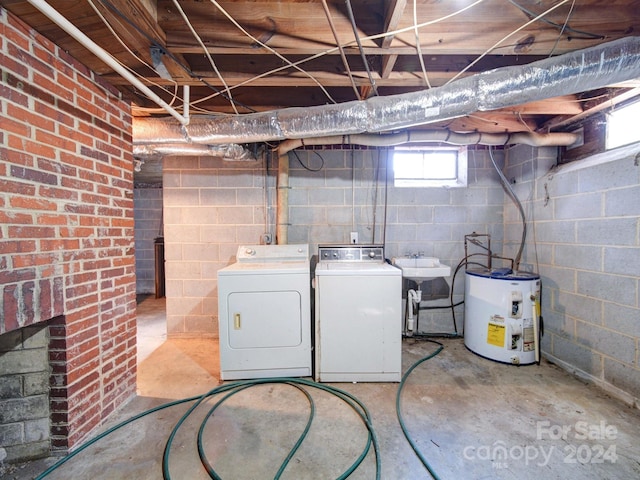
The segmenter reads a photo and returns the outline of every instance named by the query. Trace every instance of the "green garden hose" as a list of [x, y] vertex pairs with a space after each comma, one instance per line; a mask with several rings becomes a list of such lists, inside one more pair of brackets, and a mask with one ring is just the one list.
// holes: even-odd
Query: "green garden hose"
[[372, 445], [374, 450], [376, 470], [376, 480], [380, 479], [381, 462], [377, 437], [373, 428], [370, 415], [365, 405], [353, 395], [347, 392], [331, 386], [317, 383], [309, 380], [293, 378], [269, 378], [228, 383], [217, 387], [202, 395], [187, 398], [167, 403], [145, 411], [117, 424], [84, 444], [77, 449], [61, 459], [38, 476], [36, 480], [43, 479], [67, 462], [100, 440], [121, 428], [149, 415], [167, 408], [190, 402], [195, 402], [176, 423], [165, 445], [162, 464], [163, 478], [167, 480], [171, 480], [169, 460], [172, 443], [180, 427], [185, 421], [205, 400], [219, 394], [228, 393], [212, 407], [201, 424], [198, 435], [198, 450], [203, 466], [211, 478], [220, 478], [214, 471], [206, 457], [202, 443], [202, 433], [208, 420], [215, 409], [234, 394], [254, 386], [269, 384], [284, 384], [291, 385], [302, 390], [307, 397], [310, 405], [310, 412], [306, 427], [296, 443], [284, 460], [274, 478], [279, 479], [309, 431], [312, 419], [315, 415], [315, 406], [311, 397], [303, 386], [315, 388], [329, 393], [336, 396], [352, 408], [360, 417], [368, 431], [368, 437], [367, 442], [362, 452], [348, 469], [337, 478], [340, 480], [345, 479], [353, 473], [365, 459]]
[[[206, 456], [203, 443], [203, 432], [210, 417], [224, 402], [237, 393], [258, 385], [281, 384], [293, 386], [301, 390], [307, 398], [310, 406], [308, 421], [302, 433], [274, 476], [274, 480], [278, 480], [309, 432], [315, 413], [315, 405], [311, 396], [304, 386], [327, 392], [339, 398], [353, 409], [360, 417], [368, 431], [368, 440], [362, 452], [348, 469], [339, 476], [337, 480], [343, 480], [349, 477], [362, 463], [373, 445], [376, 469], [376, 480], [380, 480], [381, 464], [378, 440], [372, 425], [369, 412], [365, 405], [352, 394], [331, 386], [300, 378], [266, 378], [228, 383], [215, 388], [204, 394], [167, 403], [145, 411], [117, 424], [84, 444], [54, 464], [37, 477], [36, 480], [41, 480], [92, 445], [121, 428], [149, 415], [167, 408], [191, 402], [195, 402], [176, 423], [165, 445], [162, 464], [163, 479], [171, 480], [170, 469], [170, 454], [173, 441], [181, 426], [194, 411], [206, 400], [213, 396], [227, 393], [210, 408], [199, 428], [197, 439], [197, 448], [203, 467], [212, 479], [222, 479], [215, 471]], [[425, 468], [435, 480], [439, 480], [438, 476], [409, 435], [401, 410], [401, 395], [409, 375], [420, 365], [440, 353], [444, 347], [442, 343], [429, 339], [425, 340], [439, 346], [436, 351], [414, 363], [403, 376], [397, 390], [396, 401], [396, 411], [399, 423], [407, 440]]]
[[398, 388], [396, 398], [396, 411], [399, 423], [406, 438], [417, 456], [433, 478], [435, 480], [439, 480], [439, 476], [437, 474], [420, 451], [415, 443], [410, 436], [402, 415], [401, 408], [401, 394], [407, 379], [414, 369], [426, 361], [436, 356], [443, 350], [444, 346], [443, 344], [434, 340], [427, 339], [426, 341], [439, 345], [438, 349], [434, 352], [414, 363], [403, 376]]

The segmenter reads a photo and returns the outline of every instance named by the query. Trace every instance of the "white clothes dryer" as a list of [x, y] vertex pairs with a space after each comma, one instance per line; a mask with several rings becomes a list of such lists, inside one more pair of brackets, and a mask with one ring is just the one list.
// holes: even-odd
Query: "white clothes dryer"
[[296, 245], [256, 245], [239, 247], [235, 263], [218, 271], [218, 308], [221, 380], [311, 376], [312, 372], [310, 304], [311, 300], [309, 246], [304, 244]]

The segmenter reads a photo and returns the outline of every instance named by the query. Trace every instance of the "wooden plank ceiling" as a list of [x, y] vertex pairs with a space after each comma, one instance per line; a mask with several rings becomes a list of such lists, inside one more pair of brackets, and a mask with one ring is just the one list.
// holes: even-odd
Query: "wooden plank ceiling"
[[[258, 111], [336, 103], [437, 87], [459, 77], [509, 65], [518, 65], [640, 33], [640, 11], [637, 0], [414, 0], [317, 0], [49, 0], [49, 4], [132, 71], [165, 100], [180, 109], [183, 85], [191, 85], [192, 113], [243, 114]], [[561, 97], [491, 112], [482, 112], [435, 125], [458, 131], [509, 132], [541, 130], [554, 122], [568, 124], [573, 116], [585, 116], [585, 110], [638, 86], [632, 82], [596, 91]], [[133, 104], [135, 115], [167, 115], [126, 81], [24, 0], [1, 0], [0, 4], [120, 89]], [[167, 72], [162, 76], [153, 67], [155, 49]]]

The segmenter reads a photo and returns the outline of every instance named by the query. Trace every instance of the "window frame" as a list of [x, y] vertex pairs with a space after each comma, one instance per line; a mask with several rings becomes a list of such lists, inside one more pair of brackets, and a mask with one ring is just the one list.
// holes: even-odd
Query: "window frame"
[[[394, 187], [405, 188], [458, 188], [467, 186], [467, 174], [468, 166], [466, 146], [402, 146], [394, 147], [392, 151], [392, 166], [394, 182]], [[445, 179], [422, 177], [406, 178], [397, 176], [395, 163], [396, 159], [396, 153], [405, 153], [423, 152], [423, 163], [428, 153], [456, 152], [455, 163], [456, 172], [454, 178]]]

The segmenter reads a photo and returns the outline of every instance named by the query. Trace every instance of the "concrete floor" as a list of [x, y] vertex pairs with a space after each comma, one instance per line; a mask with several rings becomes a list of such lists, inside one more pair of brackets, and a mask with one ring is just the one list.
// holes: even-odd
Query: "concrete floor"
[[[445, 339], [443, 351], [414, 370], [406, 384], [402, 398], [402, 409], [408, 430], [435, 472], [443, 479], [640, 479], [640, 411], [616, 401], [599, 389], [578, 380], [545, 361], [539, 366], [514, 367], [493, 362], [469, 353], [460, 339]], [[212, 417], [203, 432], [203, 450], [222, 479], [271, 479], [306, 425], [310, 405], [303, 393], [290, 385], [260, 385], [232, 396]], [[219, 385], [217, 341], [202, 339], [164, 340], [164, 301], [148, 297], [138, 307], [141, 327], [138, 396], [118, 411], [107, 427], [169, 401], [202, 394]], [[103, 438], [46, 477], [52, 479], [162, 479], [161, 459], [170, 431], [192, 402], [156, 412]], [[315, 402], [316, 416], [308, 436], [280, 478], [287, 479], [334, 479], [348, 468], [364, 448], [367, 436], [360, 418], [342, 402], [328, 393], [309, 388]], [[396, 384], [359, 384], [335, 384], [358, 398], [368, 407], [380, 447], [381, 479], [431, 479], [404, 437], [395, 413]], [[207, 401], [186, 421], [175, 437], [170, 457], [170, 477], [177, 480], [209, 478], [198, 457], [196, 442], [197, 429], [213, 401]], [[424, 341], [404, 340], [403, 361], [405, 371], [417, 361], [435, 350], [437, 345]], [[5, 478], [32, 478], [54, 462], [51, 458], [15, 467]], [[350, 479], [375, 479], [375, 457], [371, 451]]]

